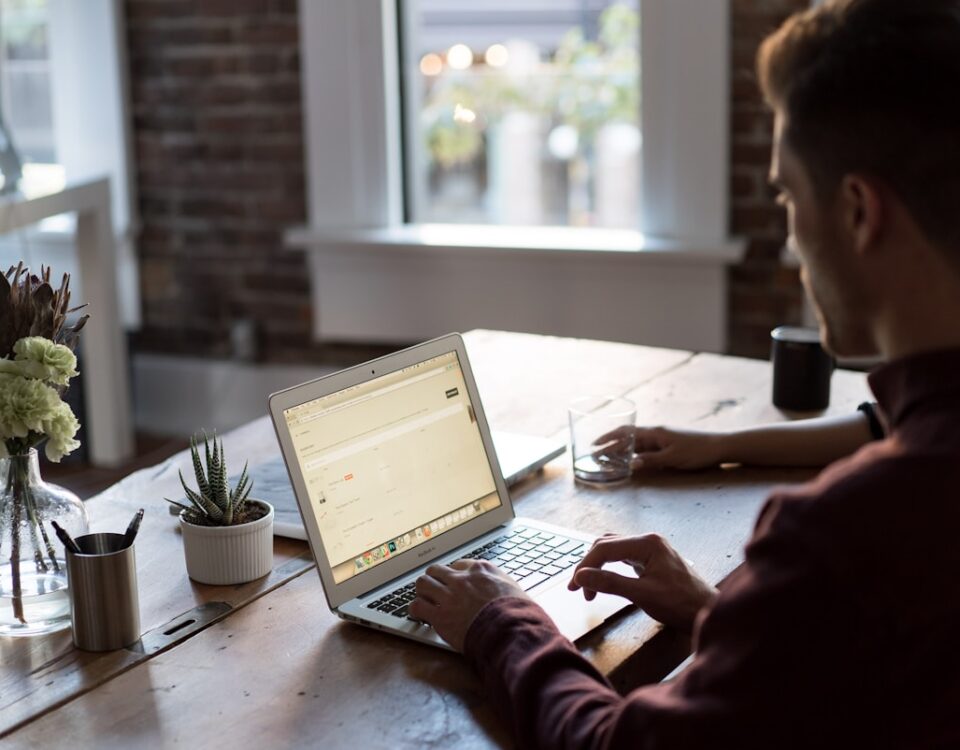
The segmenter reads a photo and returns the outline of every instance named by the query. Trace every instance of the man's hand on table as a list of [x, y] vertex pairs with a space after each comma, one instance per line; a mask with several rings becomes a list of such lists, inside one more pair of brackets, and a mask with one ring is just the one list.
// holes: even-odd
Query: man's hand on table
[[722, 461], [724, 434], [659, 427], [639, 427], [625, 425], [598, 438], [595, 443], [604, 447], [598, 452], [620, 456], [628, 456], [633, 470], [650, 469], [671, 469], [692, 470], [717, 467]]
[[[632, 601], [658, 621], [688, 631], [692, 630], [697, 613], [717, 596], [717, 590], [697, 575], [682, 557], [661, 537], [653, 533], [631, 537], [608, 535], [600, 538], [575, 569], [569, 588], [574, 591], [582, 588], [586, 599], [591, 600], [600, 592], [622, 596]], [[633, 578], [602, 569], [603, 564], [621, 561], [633, 566], [639, 577]]]
[[457, 650], [462, 652], [466, 633], [481, 609], [489, 602], [504, 597], [527, 597], [519, 585], [498, 568], [489, 562], [474, 560], [458, 560], [449, 566], [431, 565], [417, 581], [416, 586], [417, 597], [409, 607], [409, 616], [431, 625], [441, 637]]

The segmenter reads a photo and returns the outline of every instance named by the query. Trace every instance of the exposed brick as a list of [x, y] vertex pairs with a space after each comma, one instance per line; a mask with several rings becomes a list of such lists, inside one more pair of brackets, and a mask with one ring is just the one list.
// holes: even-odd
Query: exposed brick
[[153, 50], [161, 50], [170, 45], [217, 44], [229, 42], [234, 32], [228, 24], [175, 26], [164, 26], [157, 24], [131, 24], [128, 40], [132, 55], [148, 55]]
[[734, 207], [732, 215], [732, 225], [736, 231], [767, 237], [769, 232], [781, 233], [785, 232], [786, 221], [783, 209], [774, 204], [751, 207]]
[[771, 145], [772, 117], [766, 110], [756, 79], [755, 57], [761, 41], [790, 14], [809, 7], [807, 0], [732, 0], [731, 81], [731, 232], [749, 240], [745, 261], [729, 271], [730, 285], [728, 351], [744, 356], [769, 357], [769, 331], [777, 325], [800, 322], [803, 294], [796, 269], [784, 267], [779, 260], [786, 236], [785, 212], [775, 204], [775, 192], [767, 183]]
[[760, 190], [758, 176], [755, 172], [743, 172], [739, 173], [733, 172], [731, 176], [730, 190], [732, 196], [748, 197], [754, 198], [760, 195]]
[[274, 17], [283, 16], [291, 16], [295, 18], [299, 8], [299, 0], [272, 0], [270, 5], [271, 13]]
[[299, 39], [299, 28], [296, 16], [292, 16], [285, 19], [275, 19], [268, 22], [246, 25], [246, 24], [235, 30], [233, 37], [238, 43], [255, 44], [296, 44]]
[[127, 0], [125, 16], [131, 24], [141, 22], [151, 22], [166, 18], [181, 18], [191, 13], [193, 4], [192, 0]]
[[142, 232], [139, 241], [144, 325], [133, 341], [135, 348], [218, 356], [230, 355], [230, 327], [237, 318], [255, 317], [261, 331], [283, 332], [282, 351], [309, 350], [311, 316], [308, 273], [303, 255], [282, 248], [285, 227], [306, 220], [297, 3], [274, 0], [127, 0], [130, 84]]
[[219, 16], [257, 18], [263, 18], [267, 16], [270, 10], [270, 0], [193, 0], [196, 14], [203, 17], [215, 17]]

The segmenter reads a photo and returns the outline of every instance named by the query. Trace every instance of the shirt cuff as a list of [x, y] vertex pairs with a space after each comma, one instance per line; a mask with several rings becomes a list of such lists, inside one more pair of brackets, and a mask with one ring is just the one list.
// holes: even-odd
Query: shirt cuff
[[489, 603], [480, 611], [468, 630], [464, 643], [464, 653], [483, 681], [487, 695], [497, 713], [513, 726], [520, 747], [577, 747], [600, 746], [601, 734], [613, 726], [621, 699], [607, 681], [559, 630], [541, 607], [526, 597], [506, 597]]
[[498, 646], [498, 641], [503, 641], [504, 635], [514, 628], [520, 627], [529, 632], [542, 630], [549, 638], [560, 634], [556, 626], [543, 609], [529, 598], [512, 596], [498, 598], [487, 603], [476, 616], [468, 629], [464, 642], [464, 655], [481, 673], [484, 662], [488, 663], [492, 653]]
[[886, 432], [881, 422], [877, 413], [877, 404], [870, 402], [863, 402], [856, 408], [867, 417], [870, 432], [873, 440], [883, 440], [886, 436]]

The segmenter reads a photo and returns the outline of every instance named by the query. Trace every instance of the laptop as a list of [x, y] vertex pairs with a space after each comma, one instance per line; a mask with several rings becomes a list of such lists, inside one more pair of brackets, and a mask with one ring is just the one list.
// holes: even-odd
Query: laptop
[[[269, 409], [329, 607], [340, 618], [435, 646], [449, 648], [429, 626], [411, 619], [406, 609], [415, 596], [415, 581], [430, 564], [448, 564], [463, 557], [489, 560], [501, 567], [551, 615], [560, 629], [571, 640], [581, 637], [630, 603], [622, 598], [600, 594], [591, 602], [565, 588], [574, 569], [590, 547], [594, 536], [537, 520], [516, 519], [461, 336], [452, 334], [271, 395]], [[623, 574], [634, 574], [631, 568], [621, 564]]]
[[511, 487], [536, 473], [552, 460], [566, 451], [566, 443], [537, 436], [494, 430], [492, 436], [496, 454], [507, 488]]

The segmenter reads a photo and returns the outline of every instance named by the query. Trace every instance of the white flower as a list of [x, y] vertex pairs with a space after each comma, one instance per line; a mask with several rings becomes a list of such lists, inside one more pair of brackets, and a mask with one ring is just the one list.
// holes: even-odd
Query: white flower
[[62, 457], [68, 454], [80, 446], [80, 442], [73, 439], [80, 426], [69, 405], [61, 401], [51, 418], [44, 420], [42, 432], [49, 437], [45, 447], [45, 452], [48, 459], [53, 462], [59, 462]]
[[26, 437], [30, 431], [43, 432], [44, 421], [52, 419], [62, 403], [61, 399], [55, 390], [41, 381], [8, 374], [0, 374], [0, 439], [19, 438]]
[[33, 373], [38, 367], [37, 363], [29, 362], [18, 362], [4, 358], [0, 358], [0, 374], [13, 375], [23, 377], [34, 377]]
[[67, 346], [57, 344], [45, 337], [36, 336], [20, 338], [13, 346], [16, 363], [22, 367], [22, 375], [48, 381], [60, 385], [67, 385], [70, 379], [78, 374], [76, 370], [76, 356]]

